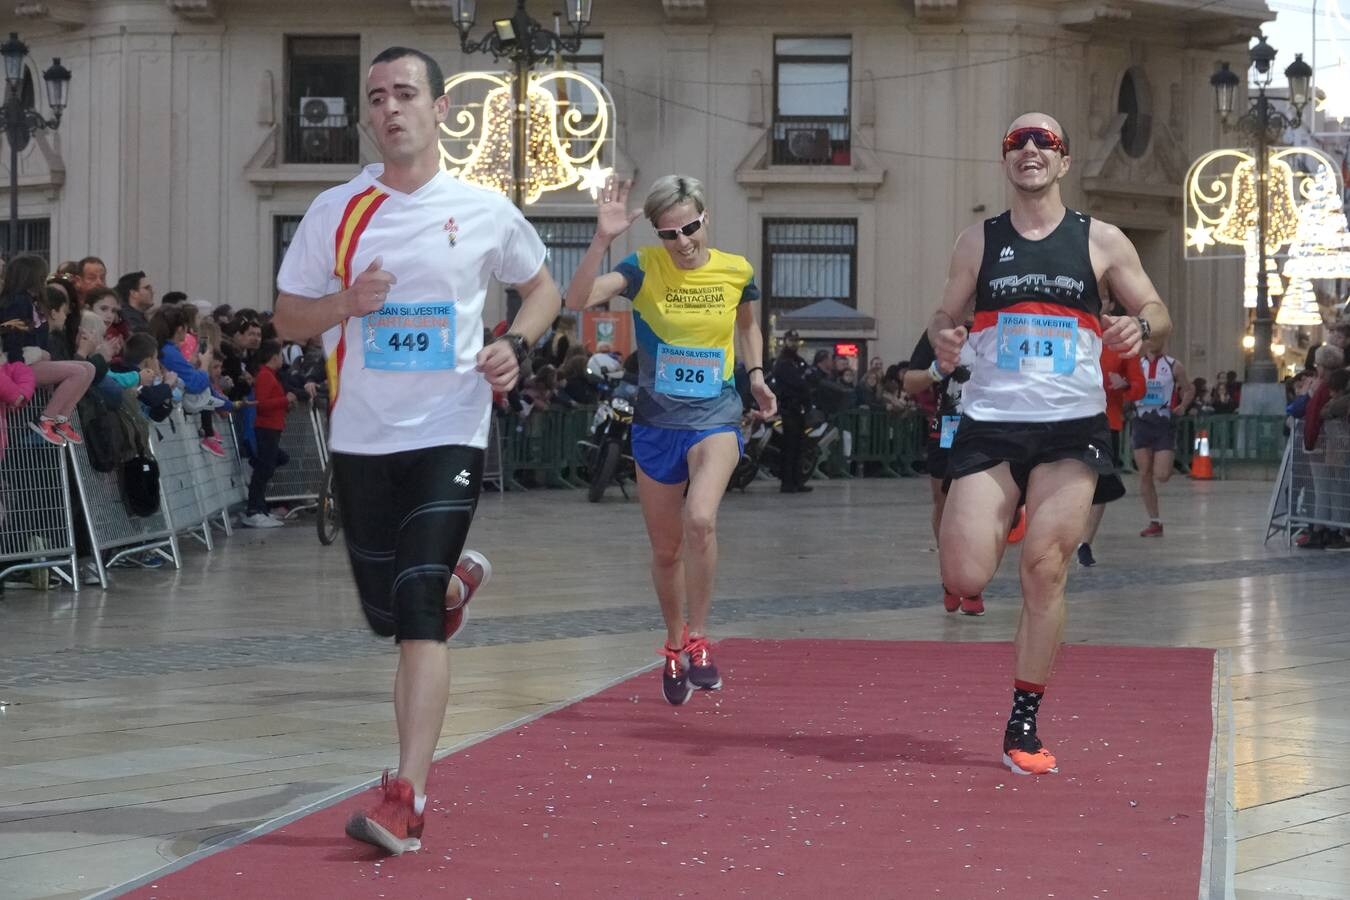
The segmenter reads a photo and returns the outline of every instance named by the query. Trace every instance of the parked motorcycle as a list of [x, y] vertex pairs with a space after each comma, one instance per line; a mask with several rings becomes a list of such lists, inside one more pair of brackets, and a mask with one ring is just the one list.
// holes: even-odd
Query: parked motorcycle
[[588, 501], [599, 502], [610, 485], [617, 483], [624, 496], [628, 498], [627, 483], [636, 481], [636, 467], [632, 454], [631, 433], [634, 411], [632, 399], [636, 389], [622, 380], [624, 372], [620, 363], [609, 354], [594, 354], [587, 363], [588, 379], [596, 386], [599, 399], [589, 438], [578, 442], [589, 480]]
[[[774, 478], [781, 480], [783, 429], [782, 419], [778, 415], [768, 421], [752, 417], [748, 412], [742, 422], [745, 441], [743, 453], [728, 483], [728, 489], [745, 490], [764, 469]], [[800, 461], [800, 480], [805, 481], [813, 474], [820, 460], [841, 437], [839, 430], [818, 410], [812, 409], [807, 414]]]

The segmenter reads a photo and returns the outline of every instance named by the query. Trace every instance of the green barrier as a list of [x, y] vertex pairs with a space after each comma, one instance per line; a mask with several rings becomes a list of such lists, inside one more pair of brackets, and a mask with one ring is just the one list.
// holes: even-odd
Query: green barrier
[[548, 486], [577, 487], [581, 482], [578, 471], [580, 465], [575, 443], [588, 432], [592, 410], [578, 409], [552, 409], [535, 412], [523, 419], [513, 415], [504, 417], [501, 424], [503, 466], [505, 482], [509, 489], [526, 490], [517, 477], [524, 473], [532, 473], [538, 482]]
[[[1274, 467], [1280, 465], [1286, 440], [1284, 433], [1285, 420], [1284, 416], [1246, 416], [1235, 414], [1216, 414], [1203, 416], [1176, 417], [1176, 460], [1186, 472], [1190, 471], [1200, 433], [1205, 432], [1216, 479], [1227, 479], [1234, 464], [1255, 464]], [[1133, 469], [1130, 436], [1133, 420], [1129, 420], [1122, 434], [1122, 454]]]
[[850, 458], [843, 457], [843, 437], [834, 444], [827, 467], [831, 475], [837, 477], [852, 477], [865, 474], [867, 464], [875, 464], [880, 477], [905, 477], [915, 475], [913, 463], [924, 458], [925, 418], [919, 413], [898, 414], [870, 409], [855, 409], [837, 413], [831, 417], [832, 424], [840, 430], [851, 434], [852, 452]]

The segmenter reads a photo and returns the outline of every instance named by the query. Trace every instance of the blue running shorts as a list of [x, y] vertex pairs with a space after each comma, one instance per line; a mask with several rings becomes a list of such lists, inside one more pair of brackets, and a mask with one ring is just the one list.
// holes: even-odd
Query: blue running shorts
[[731, 425], [718, 426], [704, 430], [686, 430], [634, 424], [632, 428], [632, 440], [633, 454], [636, 463], [647, 476], [662, 484], [681, 484], [689, 479], [689, 471], [686, 457], [691, 448], [709, 436], [725, 432], [736, 434], [738, 451], [744, 450], [743, 436], [739, 427]]

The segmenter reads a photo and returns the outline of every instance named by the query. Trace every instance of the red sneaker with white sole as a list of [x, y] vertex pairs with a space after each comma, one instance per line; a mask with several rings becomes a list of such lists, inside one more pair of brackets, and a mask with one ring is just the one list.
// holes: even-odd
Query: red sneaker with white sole
[[446, 629], [446, 641], [454, 636], [467, 621], [469, 604], [474, 595], [489, 581], [492, 573], [491, 565], [484, 555], [474, 550], [464, 550], [453, 573], [460, 578], [463, 587], [463, 592], [458, 604], [452, 607], [447, 604], [445, 621]]
[[346, 824], [345, 833], [354, 839], [376, 846], [395, 856], [420, 849], [425, 816], [414, 813], [414, 788], [409, 780], [401, 778], [391, 779], [387, 769], [383, 775], [380, 787], [382, 798], [374, 807], [353, 814]]

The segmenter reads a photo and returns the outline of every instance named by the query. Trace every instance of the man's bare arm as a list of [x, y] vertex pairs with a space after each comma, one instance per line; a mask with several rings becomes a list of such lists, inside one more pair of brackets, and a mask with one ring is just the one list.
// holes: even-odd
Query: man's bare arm
[[541, 337], [559, 313], [561, 306], [561, 293], [546, 265], [541, 267], [532, 278], [516, 286], [522, 298], [522, 305], [510, 328], [512, 332], [519, 334], [531, 345]]
[[1134, 246], [1121, 230], [1115, 226], [1093, 219], [1090, 238], [1093, 255], [1102, 261], [1104, 277], [1112, 297], [1120, 301], [1130, 315], [1145, 318], [1149, 322], [1151, 337], [1164, 340], [1170, 333], [1172, 326], [1170, 316], [1152, 281], [1145, 272]]
[[940, 306], [930, 319], [927, 335], [936, 348], [938, 331], [958, 327], [966, 321], [973, 311], [976, 289], [976, 281], [984, 248], [983, 223], [966, 228], [958, 237], [949, 265], [949, 271]]

